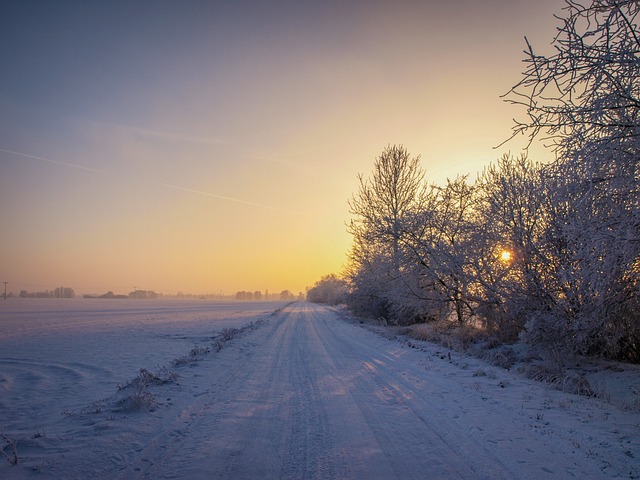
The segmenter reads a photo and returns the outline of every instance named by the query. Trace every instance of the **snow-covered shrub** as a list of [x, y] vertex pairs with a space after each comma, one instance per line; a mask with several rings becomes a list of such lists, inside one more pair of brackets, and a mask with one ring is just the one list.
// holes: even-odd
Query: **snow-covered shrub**
[[529, 318], [521, 335], [521, 339], [530, 346], [538, 350], [564, 350], [568, 350], [568, 345], [567, 336], [569, 331], [566, 325], [562, 325], [558, 319], [555, 312], [538, 312]]
[[597, 395], [585, 375], [579, 375], [571, 374], [565, 376], [557, 386], [558, 389], [565, 392], [583, 396], [593, 397]]
[[330, 274], [322, 277], [312, 288], [308, 290], [306, 297], [308, 301], [315, 303], [321, 303], [331, 305], [337, 305], [345, 302], [348, 294], [347, 283], [344, 279], [340, 278], [334, 274]]
[[345, 300], [353, 312], [359, 315], [377, 318], [387, 318], [391, 315], [389, 309], [390, 299], [390, 285], [391, 279], [389, 275], [384, 253], [379, 251], [372, 245], [366, 244], [362, 238], [354, 235], [354, 240], [349, 257], [349, 262], [346, 273], [349, 285], [349, 293]]
[[485, 357], [487, 361], [493, 365], [497, 366], [501, 368], [508, 369], [512, 367], [520, 360], [518, 354], [511, 347], [505, 346], [500, 348], [494, 349], [487, 351]]
[[519, 367], [518, 371], [533, 380], [546, 383], [553, 385], [557, 384], [564, 378], [565, 374], [564, 368], [559, 363], [551, 361], [547, 361], [545, 362], [527, 363]]
[[434, 329], [432, 325], [422, 324], [418, 324], [405, 327], [400, 331], [398, 333], [420, 341], [436, 342], [437, 343], [440, 338], [438, 334]]

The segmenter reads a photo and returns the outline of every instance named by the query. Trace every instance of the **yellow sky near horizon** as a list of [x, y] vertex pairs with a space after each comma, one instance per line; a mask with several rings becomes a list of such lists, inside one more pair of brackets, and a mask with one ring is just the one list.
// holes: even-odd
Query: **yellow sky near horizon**
[[[544, 49], [551, 42], [562, 2], [549, 0], [539, 2], [492, 0], [482, 3], [460, 0], [453, 2], [330, 2], [319, 4], [292, 2], [187, 3], [184, 9], [170, 3], [116, 2], [110, 6], [60, 3], [5, 2], [0, 8], [0, 54], [8, 67], [0, 86], [0, 201], [3, 207], [0, 277], [13, 292], [70, 286], [78, 293], [130, 292], [134, 287], [165, 293], [232, 293], [238, 290], [303, 291], [325, 274], [341, 272], [350, 244], [347, 201], [358, 188], [357, 174], [370, 172], [376, 156], [389, 144], [401, 144], [421, 158], [429, 180], [440, 183], [458, 174], [475, 174], [506, 151], [519, 153], [523, 140], [493, 149], [511, 134], [512, 117], [523, 115], [498, 97], [519, 80], [525, 35]], [[551, 155], [538, 147], [531, 154], [540, 161]]]

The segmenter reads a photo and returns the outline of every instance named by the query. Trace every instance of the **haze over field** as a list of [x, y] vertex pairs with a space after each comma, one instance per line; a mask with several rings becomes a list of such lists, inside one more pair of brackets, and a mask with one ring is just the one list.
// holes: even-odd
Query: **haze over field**
[[[351, 240], [343, 225], [348, 219], [347, 200], [357, 187], [356, 174], [369, 171], [375, 157], [388, 144], [400, 143], [421, 156], [430, 181], [440, 182], [459, 173], [476, 173], [507, 150], [516, 151], [523, 145], [515, 142], [498, 151], [492, 148], [509, 136], [514, 109], [498, 98], [520, 79], [524, 34], [542, 49], [550, 41], [562, 1], [493, 0], [485, 1], [315, 2], [39, 2], [5, 0], [0, 6], [0, 57], [4, 69], [0, 86], [0, 199], [3, 210], [0, 271], [14, 293], [69, 285], [78, 293], [129, 292], [135, 287], [162, 292], [232, 292], [239, 290], [302, 291], [323, 274], [340, 271]], [[537, 160], [549, 154], [533, 149]]]

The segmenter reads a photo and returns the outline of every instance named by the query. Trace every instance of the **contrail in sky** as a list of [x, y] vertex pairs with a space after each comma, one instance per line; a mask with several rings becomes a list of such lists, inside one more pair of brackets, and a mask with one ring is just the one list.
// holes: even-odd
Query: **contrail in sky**
[[37, 156], [27, 154], [8, 150], [0, 149], [0, 152], [2, 152], [14, 155], [28, 158], [42, 161], [62, 166], [98, 173], [111, 175], [113, 175], [106, 171], [78, 165], [68, 163], [50, 159], [48, 158]]
[[[271, 210], [281, 211], [282, 209], [263, 204], [247, 201], [240, 199], [216, 194], [171, 184], [155, 182], [148, 182], [155, 185], [167, 188], [191, 193], [246, 205]], [[103, 170], [83, 166], [60, 161], [38, 156], [23, 153], [0, 148], [0, 152], [41, 161], [61, 166], [114, 176], [119, 176], [119, 175]]]
[[201, 195], [224, 200], [243, 204], [267, 209], [276, 210], [280, 210], [279, 208], [257, 203], [247, 201], [231, 197], [219, 195], [189, 188], [163, 183], [158, 183], [158, 185], [169, 188]]

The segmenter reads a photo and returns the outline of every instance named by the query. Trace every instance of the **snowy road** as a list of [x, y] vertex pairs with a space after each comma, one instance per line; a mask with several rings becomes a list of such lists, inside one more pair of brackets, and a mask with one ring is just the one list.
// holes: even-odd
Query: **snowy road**
[[119, 477], [125, 479], [137, 474], [142, 478], [175, 478], [177, 472], [184, 478], [390, 479], [427, 478], [431, 479], [598, 478], [600, 472], [595, 464], [574, 465], [574, 459], [566, 457], [575, 447], [546, 444], [517, 418], [504, 418], [509, 412], [499, 404], [491, 405], [477, 398], [481, 408], [469, 409], [470, 390], [435, 371], [430, 374], [424, 359], [419, 353], [340, 320], [333, 311], [308, 304], [297, 304], [251, 335], [221, 371], [203, 373], [202, 393], [182, 409], [173, 422], [147, 444]]
[[[424, 382], [410, 373], [398, 352], [379, 350], [379, 338], [338, 320], [331, 311], [300, 303], [275, 320], [254, 338], [250, 349], [212, 385], [195, 401], [181, 412], [172, 425], [145, 447], [136, 462], [122, 474], [121, 479], [141, 471], [143, 478], [172, 477], [177, 469], [186, 478], [288, 478], [292, 479], [315, 478], [466, 478], [514, 478], [514, 474], [481, 445], [466, 440], [466, 429], [441, 421], [436, 412], [442, 407], [436, 391], [428, 388]], [[167, 450], [166, 446], [175, 456], [167, 456]]]
[[[486, 370], [479, 376], [476, 364], [461, 364], [436, 351], [411, 349], [405, 343], [384, 338], [353, 322], [342, 321], [333, 309], [297, 302], [229, 343], [219, 352], [208, 355], [194, 366], [181, 368], [179, 383], [159, 386], [154, 392], [164, 403], [155, 411], [124, 415], [105, 412], [72, 415], [57, 443], [49, 438], [49, 457], [37, 470], [44, 476], [74, 478], [166, 479], [170, 478], [279, 479], [481, 479], [608, 478], [634, 466], [635, 459], [619, 465], [625, 449], [637, 449], [638, 437], [626, 440], [638, 427], [638, 414], [618, 416], [593, 401], [556, 392], [503, 371]], [[609, 444], [599, 450], [593, 445], [604, 438]], [[632, 446], [614, 445], [615, 438]], [[603, 431], [610, 436], [595, 439]]]

